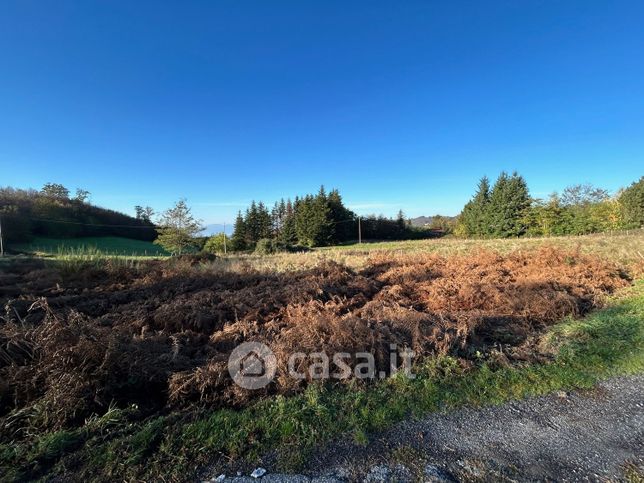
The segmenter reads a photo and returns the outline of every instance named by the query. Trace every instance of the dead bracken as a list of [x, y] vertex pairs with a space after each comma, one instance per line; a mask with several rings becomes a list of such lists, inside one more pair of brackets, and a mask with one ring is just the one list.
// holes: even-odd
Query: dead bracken
[[[325, 262], [314, 268], [280, 273], [245, 268], [234, 272], [222, 270], [210, 261], [160, 261], [147, 263], [134, 270], [108, 266], [63, 274], [37, 261], [10, 266], [0, 277], [0, 300], [4, 309], [0, 323], [0, 419], [14, 421], [19, 409], [25, 409], [44, 428], [57, 429], [77, 425], [93, 413], [103, 414], [110, 405], [124, 406], [136, 404], [148, 413], [199, 403], [213, 407], [240, 407], [261, 396], [298, 392], [308, 381], [291, 379], [286, 372], [287, 360], [293, 352], [371, 352], [378, 370], [388, 371], [391, 344], [413, 350], [417, 356], [454, 355], [466, 366], [482, 354], [502, 352], [509, 362], [532, 357], [524, 348], [528, 338], [566, 316], [579, 316], [602, 304], [606, 295], [629, 283], [626, 274], [615, 264], [575, 252], [545, 248], [502, 255], [489, 252], [447, 257], [429, 254], [395, 255], [383, 252], [372, 257], [363, 270], [356, 271], [335, 262]], [[277, 357], [278, 371], [275, 380], [263, 390], [249, 391], [234, 385], [227, 371], [227, 360], [234, 347], [247, 340], [267, 344]]]

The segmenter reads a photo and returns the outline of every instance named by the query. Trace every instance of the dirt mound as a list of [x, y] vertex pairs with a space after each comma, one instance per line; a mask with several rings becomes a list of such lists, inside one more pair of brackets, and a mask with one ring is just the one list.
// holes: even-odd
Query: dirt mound
[[[54, 428], [74, 425], [93, 412], [103, 413], [110, 404], [138, 404], [144, 412], [158, 411], [164, 407], [206, 403], [217, 406], [240, 406], [261, 395], [299, 391], [313, 377], [306, 371], [312, 356], [298, 359], [293, 366], [305, 376], [300, 380], [288, 376], [287, 369], [292, 353], [370, 353], [378, 372], [388, 373], [393, 343], [397, 352], [410, 348], [418, 355], [451, 354], [468, 361], [478, 352], [520, 346], [530, 335], [567, 315], [578, 316], [601, 304], [604, 296], [629, 282], [618, 267], [593, 257], [546, 248], [535, 252], [518, 252], [504, 257], [488, 251], [469, 256], [445, 258], [434, 255], [393, 256], [382, 254], [371, 259], [365, 269], [357, 273], [338, 263], [326, 262], [313, 269], [283, 273], [269, 273], [248, 269], [235, 273], [224, 272], [199, 261], [155, 262], [130, 271], [106, 269], [71, 277], [42, 266], [15, 267], [0, 276], [0, 301], [5, 309], [0, 324], [0, 418], [15, 417], [15, 409], [28, 408], [30, 424]], [[260, 391], [247, 391], [232, 383], [226, 363], [233, 348], [245, 341], [259, 341], [269, 346], [277, 358], [277, 375], [272, 383]], [[348, 359], [352, 371], [358, 360]]]

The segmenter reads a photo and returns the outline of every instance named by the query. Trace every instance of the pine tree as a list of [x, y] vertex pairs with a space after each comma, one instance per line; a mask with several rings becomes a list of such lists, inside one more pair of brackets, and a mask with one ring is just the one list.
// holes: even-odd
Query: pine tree
[[271, 238], [278, 238], [281, 228], [282, 220], [279, 211], [279, 205], [276, 201], [271, 211]]
[[310, 246], [323, 246], [328, 244], [331, 240], [333, 224], [330, 219], [330, 211], [326, 195], [322, 187], [317, 196], [307, 195], [296, 204], [296, 230], [299, 244]]
[[311, 195], [306, 195], [305, 197], [300, 199], [296, 198], [295, 223], [298, 243], [305, 246], [314, 246], [312, 222], [313, 212], [312, 203], [313, 205], [313, 199]]
[[284, 224], [286, 215], [286, 204], [284, 199], [282, 198], [279, 202], [275, 202], [274, 206], [271, 211], [272, 234], [272, 238], [278, 239], [280, 238], [280, 234]]
[[498, 178], [490, 194], [487, 217], [488, 221], [488, 234], [495, 237], [516, 237], [525, 233], [526, 229], [526, 213], [530, 205], [530, 199], [527, 185], [523, 177], [514, 172], [512, 176], [509, 176], [503, 171]]
[[246, 249], [253, 249], [259, 237], [258, 210], [256, 202], [253, 200], [249, 208], [247, 208], [244, 219], [245, 227], [245, 243]]
[[477, 207], [474, 229], [477, 236], [484, 236], [489, 233], [489, 214], [490, 192], [490, 185], [488, 177], [484, 176], [479, 182], [478, 188], [474, 200]]
[[246, 240], [246, 227], [243, 215], [239, 210], [234, 226], [234, 229], [231, 242], [232, 242], [232, 249], [237, 251], [241, 251], [247, 249]]
[[257, 209], [257, 238], [255, 241], [266, 238], [272, 238], [272, 220], [271, 215], [267, 207], [263, 202], [259, 202]]
[[405, 231], [406, 227], [405, 217], [404, 212], [400, 209], [397, 215], [396, 221], [398, 228], [398, 230], [402, 235]]
[[327, 198], [330, 213], [329, 216], [330, 220], [333, 224], [333, 229], [332, 242], [335, 243], [351, 240], [356, 238], [356, 231], [354, 228], [355, 213], [345, 207], [338, 189], [333, 189], [329, 194]]
[[489, 213], [490, 187], [488, 178], [485, 176], [479, 181], [476, 193], [472, 199], [465, 205], [459, 218], [457, 232], [462, 235], [469, 236], [486, 236], [489, 232]]
[[283, 244], [289, 246], [295, 245], [297, 243], [296, 218], [293, 204], [290, 199], [285, 203], [284, 220], [278, 240]]
[[321, 186], [319, 191], [314, 201], [314, 217], [313, 224], [315, 231], [314, 246], [324, 246], [330, 244], [334, 237], [335, 224], [331, 217], [331, 210], [329, 206], [328, 198], [325, 191], [324, 186]]

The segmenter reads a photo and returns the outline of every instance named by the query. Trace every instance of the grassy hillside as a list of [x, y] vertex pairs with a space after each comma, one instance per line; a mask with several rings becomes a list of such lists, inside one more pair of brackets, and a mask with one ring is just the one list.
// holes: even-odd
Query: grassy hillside
[[151, 241], [156, 238], [155, 226], [148, 220], [140, 219], [109, 209], [100, 207], [78, 199], [70, 199], [65, 192], [54, 194], [40, 191], [5, 188], [0, 187], [0, 215], [2, 219], [3, 236], [6, 243], [27, 243], [35, 237], [62, 238], [93, 237], [105, 237], [112, 236]]
[[66, 256], [81, 255], [89, 252], [109, 256], [134, 256], [138, 257], [151, 256], [167, 256], [168, 254], [163, 248], [150, 242], [119, 237], [92, 237], [70, 238], [52, 238], [36, 237], [30, 243], [16, 244], [11, 244], [10, 249], [40, 256]]

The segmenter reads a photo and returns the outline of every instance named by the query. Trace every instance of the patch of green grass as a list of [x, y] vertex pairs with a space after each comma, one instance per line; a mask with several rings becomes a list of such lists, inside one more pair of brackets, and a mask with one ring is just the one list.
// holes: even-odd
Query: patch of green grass
[[131, 465], [135, 465], [139, 463], [156, 449], [161, 442], [163, 434], [164, 422], [165, 418], [161, 417], [151, 421], [145, 425], [129, 439], [128, 457], [126, 464]]
[[118, 237], [84, 237], [78, 238], [57, 239], [53, 238], [35, 238], [29, 243], [12, 245], [11, 248], [18, 251], [41, 256], [68, 257], [86, 256], [88, 254], [107, 256], [142, 257], [164, 257], [169, 255], [163, 248], [151, 242]]
[[[412, 379], [399, 374], [369, 386], [352, 383], [342, 386], [311, 385], [299, 396], [267, 398], [239, 411], [224, 409], [177, 412], [121, 426], [113, 437], [93, 437], [84, 444], [81, 451], [68, 457], [80, 462], [73, 476], [78, 480], [103, 474], [102, 480], [127, 479], [163, 479], [179, 481], [193, 479], [198, 466], [210, 463], [216, 458], [252, 460], [268, 451], [275, 451], [283, 469], [296, 469], [315, 447], [332, 439], [346, 437], [366, 445], [370, 434], [380, 431], [405, 418], [421, 416], [431, 412], [448, 410], [466, 405], [476, 406], [502, 403], [514, 399], [542, 395], [559, 389], [589, 388], [605, 377], [644, 372], [644, 281], [640, 281], [622, 298], [581, 320], [568, 319], [555, 326], [545, 335], [543, 343], [555, 353], [553, 361], [546, 364], [529, 364], [501, 368], [483, 361], [474, 369], [465, 370], [452, 357], [428, 358], [416, 367], [416, 377]], [[0, 451], [0, 471], [9, 464], [30, 465], [16, 456], [15, 450], [4, 446]], [[59, 455], [65, 444], [57, 444], [41, 438], [40, 453]], [[56, 465], [54, 473], [63, 471]]]
[[67, 452], [78, 447], [82, 443], [83, 439], [82, 435], [77, 431], [67, 431], [63, 430], [43, 436], [36, 444], [31, 456], [35, 460], [45, 462], [54, 461]]
[[0, 444], [0, 475], [4, 475], [2, 481], [21, 481], [35, 478], [47, 472], [61, 457], [78, 449], [85, 439], [82, 430], [62, 430], [41, 435], [29, 444], [16, 444], [6, 443]]

